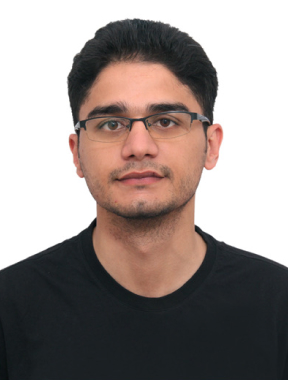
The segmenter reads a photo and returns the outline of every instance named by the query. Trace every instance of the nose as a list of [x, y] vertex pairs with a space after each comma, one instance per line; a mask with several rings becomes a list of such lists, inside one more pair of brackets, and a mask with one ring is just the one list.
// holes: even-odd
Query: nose
[[150, 135], [149, 131], [147, 130], [143, 121], [134, 121], [130, 131], [127, 138], [124, 143], [122, 149], [122, 157], [127, 160], [133, 157], [138, 160], [142, 160], [146, 157], [153, 157], [157, 156], [158, 152], [158, 147], [157, 145]]

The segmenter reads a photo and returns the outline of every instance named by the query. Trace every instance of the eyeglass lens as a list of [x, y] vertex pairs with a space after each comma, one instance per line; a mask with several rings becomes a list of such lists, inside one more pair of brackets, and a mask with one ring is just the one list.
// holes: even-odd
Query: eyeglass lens
[[[177, 137], [185, 134], [189, 132], [191, 127], [191, 116], [186, 113], [161, 113], [163, 114], [149, 116], [146, 120], [146, 126], [152, 138], [159, 139], [167, 139]], [[100, 117], [86, 121], [86, 129], [89, 139], [101, 142], [106, 142], [121, 141], [126, 139], [131, 127], [132, 128], [130, 120], [122, 117], [115, 117], [110, 116], [106, 117]]]

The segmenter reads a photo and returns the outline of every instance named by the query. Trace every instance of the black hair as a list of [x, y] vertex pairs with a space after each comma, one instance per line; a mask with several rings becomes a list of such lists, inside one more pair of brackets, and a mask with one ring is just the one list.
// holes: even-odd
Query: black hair
[[95, 37], [86, 43], [80, 53], [74, 57], [73, 65], [68, 77], [68, 90], [74, 125], [79, 121], [79, 109], [88, 95], [89, 91], [100, 72], [112, 62], [137, 60], [145, 62], [160, 63], [167, 67], [178, 79], [181, 83], [188, 85], [202, 109], [205, 116], [213, 123], [213, 110], [217, 93], [218, 83], [216, 71], [200, 44], [193, 39], [186, 33], [168, 24], [153, 21], [136, 19], [112, 22], [101, 28], [95, 33]]

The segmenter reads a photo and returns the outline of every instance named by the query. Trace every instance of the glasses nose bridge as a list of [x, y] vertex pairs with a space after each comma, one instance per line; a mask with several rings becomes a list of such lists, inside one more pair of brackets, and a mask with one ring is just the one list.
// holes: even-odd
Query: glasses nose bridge
[[129, 133], [132, 129], [133, 123], [136, 121], [142, 121], [144, 125], [146, 130], [148, 130], [147, 122], [147, 118], [145, 117], [143, 118], [132, 118], [128, 119], [130, 120], [129, 129]]

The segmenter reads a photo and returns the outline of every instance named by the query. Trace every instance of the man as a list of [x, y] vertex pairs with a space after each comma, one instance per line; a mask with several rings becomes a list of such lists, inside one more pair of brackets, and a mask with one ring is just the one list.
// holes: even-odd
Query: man
[[220, 243], [194, 225], [195, 193], [204, 167], [209, 170], [216, 166], [223, 134], [221, 126], [213, 123], [213, 107], [217, 92], [216, 72], [201, 46], [185, 33], [162, 23], [138, 20], [126, 20], [112, 23], [99, 30], [76, 57], [68, 78], [69, 94], [76, 134], [71, 135], [69, 141], [78, 176], [85, 179], [92, 195], [97, 202], [97, 220], [77, 236], [2, 271], [1, 276], [1, 346], [0, 379], [62, 380], [85, 379], [152, 379], [243, 380], [288, 379], [288, 269], [262, 257]]

